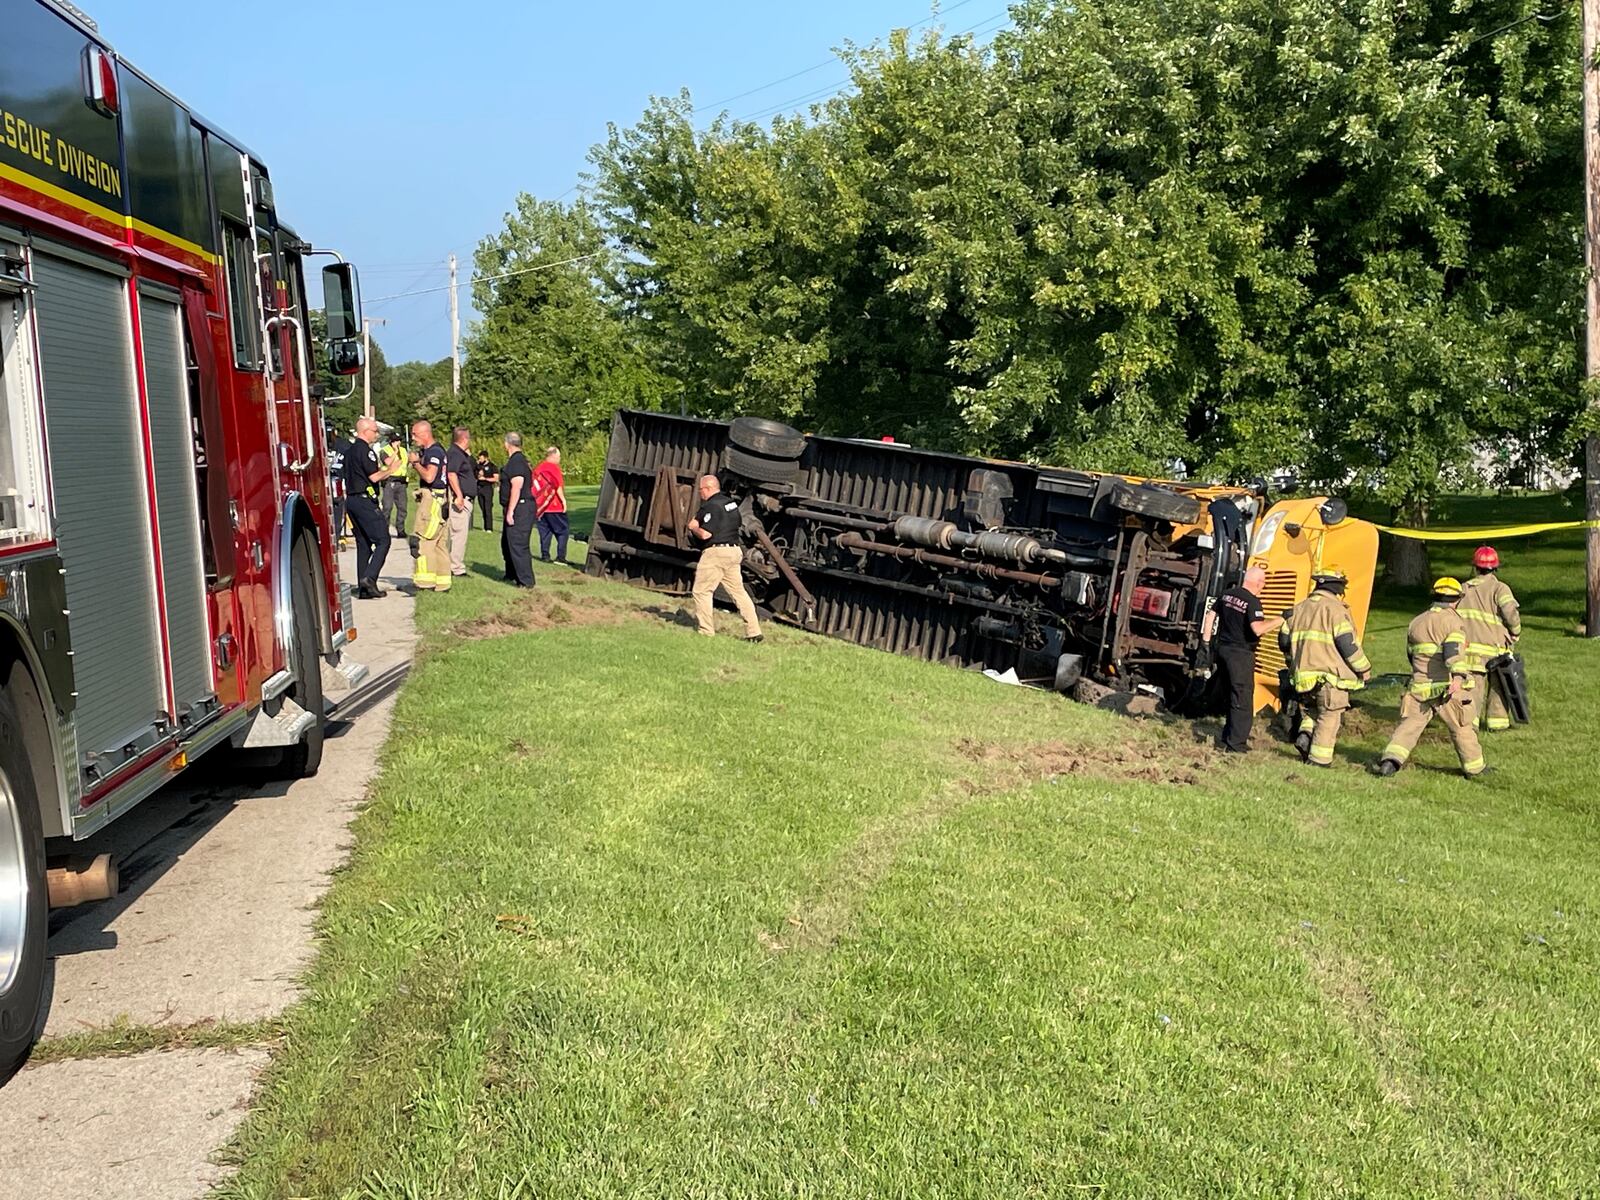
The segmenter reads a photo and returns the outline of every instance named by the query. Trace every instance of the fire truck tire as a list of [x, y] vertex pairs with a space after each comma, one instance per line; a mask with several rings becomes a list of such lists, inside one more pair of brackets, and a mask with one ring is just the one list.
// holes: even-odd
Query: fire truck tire
[[288, 694], [299, 706], [318, 716], [300, 743], [285, 750], [280, 759], [278, 774], [284, 778], [298, 779], [314, 777], [320, 766], [324, 741], [322, 680], [318, 650], [318, 631], [314, 610], [316, 590], [308, 543], [301, 541], [295, 546], [296, 568], [292, 583], [293, 611], [296, 626], [295, 649], [296, 681]]
[[728, 470], [742, 477], [758, 483], [792, 483], [798, 475], [799, 463], [793, 460], [780, 460], [746, 452], [730, 444], [726, 451], [726, 463]]
[[35, 768], [24, 744], [19, 719], [11, 698], [0, 692], [0, 1085], [23, 1064], [42, 1030], [49, 1005], [49, 973], [46, 957], [49, 912], [45, 859]]
[[732, 421], [729, 428], [728, 439], [731, 445], [758, 455], [778, 459], [798, 459], [804, 451], [805, 437], [798, 430], [776, 421], [758, 417], [739, 417]]

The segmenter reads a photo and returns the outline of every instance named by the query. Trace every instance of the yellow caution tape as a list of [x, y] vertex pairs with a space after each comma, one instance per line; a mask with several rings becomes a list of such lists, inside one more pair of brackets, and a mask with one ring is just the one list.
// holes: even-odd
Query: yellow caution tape
[[1600, 521], [1575, 520], [1570, 521], [1516, 525], [1474, 530], [1416, 530], [1391, 527], [1374, 523], [1380, 531], [1399, 537], [1429, 541], [1481, 541], [1528, 536], [1546, 532], [1586, 528], [1600, 528]]

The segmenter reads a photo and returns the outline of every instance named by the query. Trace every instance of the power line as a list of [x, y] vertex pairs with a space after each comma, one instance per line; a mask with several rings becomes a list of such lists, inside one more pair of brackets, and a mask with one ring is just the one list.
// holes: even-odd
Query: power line
[[384, 263], [362, 263], [362, 271], [367, 273], [378, 272], [401, 274], [412, 273], [419, 269], [436, 267], [445, 260], [441, 258], [427, 261]]
[[[782, 113], [798, 105], [828, 98], [851, 84], [853, 76], [827, 86], [757, 110], [735, 119], [739, 121], [754, 121]], [[973, 25], [958, 31], [950, 37], [959, 37], [975, 33], [986, 33], [991, 31], [983, 27], [993, 25], [997, 28], [1009, 18], [1010, 14], [1008, 9], [983, 19]]]
[[[585, 261], [602, 255], [606, 251], [597, 251], [563, 260], [533, 266], [487, 276], [475, 276], [469, 279], [467, 283], [490, 282], [541, 271]], [[443, 286], [398, 293], [365, 301], [367, 305], [387, 302], [415, 296], [448, 291], [450, 285]]]
[[[780, 85], [836, 63], [838, 59], [838, 55], [770, 82], [718, 101], [698, 106], [691, 111], [691, 116], [700, 114]], [[974, 0], [958, 0], [923, 20], [903, 27], [909, 29], [916, 29], [940, 19]]]
[[831, 97], [849, 86], [854, 81], [852, 76], [796, 97], [786, 100], [737, 118], [741, 122], [754, 121], [774, 116], [806, 103], [818, 101]]

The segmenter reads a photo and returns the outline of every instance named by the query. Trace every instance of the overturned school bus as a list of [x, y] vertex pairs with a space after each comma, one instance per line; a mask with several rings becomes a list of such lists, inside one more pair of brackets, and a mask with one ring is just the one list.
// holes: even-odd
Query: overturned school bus
[[[807, 436], [775, 422], [745, 416], [726, 423], [625, 409], [616, 415], [586, 568], [589, 574], [667, 591], [688, 591], [697, 557], [688, 526], [699, 475], [716, 473], [743, 510], [745, 580], [755, 598], [783, 621], [861, 645], [953, 665], [1014, 670], [1020, 679], [1092, 702], [1143, 693], [1180, 712], [1212, 707], [1213, 649], [1203, 634], [1212, 605], [1253, 563], [1266, 568], [1265, 608], [1274, 615], [1309, 594], [1313, 571], [1338, 567], [1350, 576], [1347, 597], [1358, 633], [1364, 629], [1377, 551], [1376, 527], [1348, 516], [1343, 501], [1321, 497], [1288, 499], [1269, 506], [1259, 489], [1201, 486], [960, 456], [883, 441]], [[1282, 660], [1271, 637], [1263, 640], [1257, 663], [1257, 706], [1276, 705]]]

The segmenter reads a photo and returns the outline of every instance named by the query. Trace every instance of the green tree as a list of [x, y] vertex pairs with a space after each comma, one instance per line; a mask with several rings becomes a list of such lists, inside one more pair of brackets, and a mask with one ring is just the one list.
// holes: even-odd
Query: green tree
[[659, 407], [665, 383], [650, 366], [601, 277], [612, 268], [612, 254], [590, 208], [581, 200], [571, 205], [539, 201], [524, 193], [500, 232], [483, 240], [475, 255], [474, 301], [482, 316], [467, 337], [462, 394], [440, 410], [476, 429], [519, 429], [531, 439], [575, 446], [608, 422], [617, 407]]
[[[430, 363], [414, 360], [388, 367], [383, 390], [383, 419], [398, 425], [407, 425], [419, 419], [427, 419], [442, 428], [453, 424], [458, 418], [450, 397], [451, 361], [446, 358]], [[375, 400], [375, 413], [379, 409]]]
[[[829, 433], [899, 433], [939, 446], [1143, 473], [1181, 462], [1196, 476], [1242, 478], [1289, 466], [1323, 485], [1375, 499], [1405, 521], [1426, 522], [1442, 489], [1476, 479], [1475, 453], [1487, 443], [1517, 447], [1515, 459], [1568, 457], [1582, 428], [1577, 333], [1581, 317], [1576, 10], [1543, 11], [1530, 0], [1167, 0], [1025, 0], [990, 47], [932, 35], [849, 52], [851, 93], [764, 128], [724, 118], [697, 132], [688, 95], [653, 102], [634, 127], [617, 129], [593, 153], [599, 238], [617, 246], [600, 270], [633, 343], [695, 412], [769, 412]], [[1426, 572], [1425, 555], [1398, 565], [1412, 581]]]

